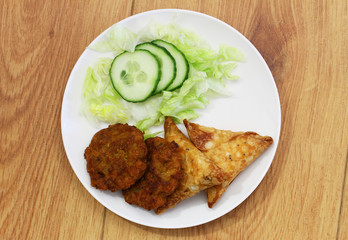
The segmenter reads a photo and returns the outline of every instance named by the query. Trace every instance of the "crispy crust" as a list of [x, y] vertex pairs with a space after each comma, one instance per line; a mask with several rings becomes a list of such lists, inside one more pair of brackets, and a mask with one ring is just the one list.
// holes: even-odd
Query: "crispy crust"
[[157, 214], [162, 213], [168, 209], [172, 208], [182, 201], [193, 196], [199, 192], [216, 185], [224, 181], [224, 176], [222, 170], [217, 166], [206, 156], [193, 145], [190, 141], [177, 127], [172, 119], [166, 116], [164, 127], [165, 129], [165, 138], [169, 141], [173, 141], [177, 143], [179, 147], [179, 151], [182, 157], [183, 177], [174, 193], [169, 196], [167, 203], [155, 210]]
[[115, 191], [128, 188], [136, 182], [144, 173], [146, 169], [146, 161], [147, 149], [143, 137], [143, 133], [133, 126], [129, 126], [128, 124], [116, 124], [108, 126], [110, 127], [101, 130], [94, 135], [89, 146], [86, 149], [84, 155], [87, 162], [87, 170], [91, 179], [91, 185], [97, 189]]
[[202, 126], [188, 121], [184, 118], [184, 123], [187, 130], [187, 132], [191, 140], [198, 149], [204, 152], [206, 152], [228, 141], [233, 138], [233, 137], [242, 133], [244, 132], [236, 132], [221, 130], [219, 130], [215, 128]]
[[[184, 122], [192, 142], [201, 150], [217, 165], [224, 170], [224, 175], [226, 179], [222, 184], [207, 189], [208, 206], [211, 207], [215, 204], [233, 180], [264, 151], [273, 143], [273, 139], [268, 136], [263, 137], [254, 132], [237, 132], [227, 131], [201, 126], [197, 124], [191, 123], [186, 120]], [[203, 137], [207, 135], [211, 136], [209, 138]]]

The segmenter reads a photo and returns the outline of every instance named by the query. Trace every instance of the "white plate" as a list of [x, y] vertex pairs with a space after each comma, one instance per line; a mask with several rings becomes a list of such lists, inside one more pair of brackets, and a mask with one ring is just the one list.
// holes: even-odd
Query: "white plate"
[[[181, 228], [194, 226], [208, 222], [220, 217], [232, 210], [247, 198], [255, 189], [264, 177], [269, 168], [275, 154], [280, 133], [281, 119], [280, 103], [276, 86], [270, 70], [261, 55], [251, 43], [239, 32], [227, 24], [213, 17], [200, 13], [185, 10], [165, 9], [141, 13], [122, 20], [121, 24], [136, 32], [143, 28], [152, 19], [163, 22], [169, 22], [173, 15], [177, 14], [178, 24], [183, 27], [192, 30], [200, 35], [214, 48], [218, 48], [219, 44], [223, 43], [240, 48], [246, 54], [247, 62], [239, 64], [236, 73], [242, 79], [232, 82], [230, 87], [234, 93], [232, 97], [212, 99], [207, 108], [201, 111], [202, 116], [192, 122], [221, 129], [227, 129], [235, 131], [254, 131], [262, 135], [270, 135], [274, 140], [274, 144], [236, 178], [222, 197], [212, 209], [208, 208], [204, 192], [182, 202], [173, 209], [169, 210], [161, 215], [157, 215], [152, 211], [147, 211], [129, 204], [125, 202], [120, 191], [115, 193], [100, 191], [90, 186], [90, 179], [86, 169], [86, 163], [83, 154], [92, 137], [101, 128], [89, 123], [80, 113], [80, 107], [82, 100], [82, 87], [87, 68], [101, 55], [96, 52], [86, 49], [77, 62], [69, 78], [66, 88], [62, 105], [61, 120], [62, 136], [67, 156], [73, 169], [83, 185], [91, 194], [97, 200], [111, 211], [124, 218], [142, 225], [160, 228]], [[106, 32], [105, 30], [95, 41], [99, 40]], [[185, 132], [184, 128], [181, 124], [179, 128]]]

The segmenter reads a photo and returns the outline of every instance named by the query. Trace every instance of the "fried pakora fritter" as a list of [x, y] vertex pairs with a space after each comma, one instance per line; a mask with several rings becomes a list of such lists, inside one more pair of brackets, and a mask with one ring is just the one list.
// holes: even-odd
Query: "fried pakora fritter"
[[182, 178], [181, 161], [181, 155], [177, 152], [178, 147], [175, 142], [169, 142], [162, 138], [158, 137], [146, 139], [146, 144], [148, 148], [148, 169], [143, 176], [137, 183], [127, 190], [123, 190], [123, 195], [126, 202], [136, 205], [148, 210], [155, 209], [163, 205], [167, 202], [167, 197], [175, 191], [179, 184], [180, 179]]
[[147, 148], [143, 137], [143, 133], [135, 127], [127, 124], [116, 124], [108, 126], [110, 127], [101, 130], [94, 135], [89, 146], [86, 149], [84, 155], [87, 161], [87, 170], [91, 179], [91, 185], [97, 189], [115, 191], [122, 189], [127, 189], [142, 177], [147, 167], [146, 160], [147, 152]]

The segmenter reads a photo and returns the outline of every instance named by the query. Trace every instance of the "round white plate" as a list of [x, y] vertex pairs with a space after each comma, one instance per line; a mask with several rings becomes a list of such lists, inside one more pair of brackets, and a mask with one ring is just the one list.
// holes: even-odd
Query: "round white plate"
[[[121, 191], [114, 193], [98, 190], [90, 186], [90, 178], [86, 168], [86, 162], [84, 158], [84, 150], [88, 146], [93, 135], [101, 128], [108, 125], [98, 127], [90, 122], [79, 112], [82, 101], [82, 88], [87, 68], [94, 63], [101, 54], [87, 49], [82, 54], [72, 71], [67, 84], [62, 105], [61, 120], [62, 136], [67, 156], [73, 169], [83, 185], [90, 193], [97, 200], [111, 211], [124, 218], [142, 225], [160, 228], [181, 228], [194, 226], [208, 222], [220, 217], [232, 210], [247, 198], [255, 189], [264, 177], [269, 168], [275, 154], [280, 133], [281, 121], [281, 115], [279, 98], [276, 86], [270, 70], [261, 55], [251, 43], [239, 32], [227, 24], [213, 17], [197, 12], [173, 9], [165, 9], [141, 13], [122, 20], [120, 24], [135, 32], [141, 30], [151, 19], [162, 22], [169, 22], [173, 15], [177, 15], [177, 23], [182, 27], [192, 30], [201, 36], [216, 50], [221, 43], [240, 48], [245, 54], [247, 58], [246, 63], [239, 63], [235, 73], [241, 77], [239, 80], [231, 82], [229, 86], [233, 92], [233, 96], [212, 99], [207, 108], [201, 111], [201, 117], [192, 121], [199, 124], [217, 128], [235, 131], [254, 131], [262, 135], [270, 135], [274, 140], [273, 145], [267, 150], [234, 180], [222, 197], [211, 210], [207, 205], [206, 196], [204, 192], [182, 202], [172, 209], [160, 215], [129, 204], [124, 201]], [[94, 40], [100, 40], [107, 30]], [[186, 134], [185, 128], [179, 124], [180, 129]]]

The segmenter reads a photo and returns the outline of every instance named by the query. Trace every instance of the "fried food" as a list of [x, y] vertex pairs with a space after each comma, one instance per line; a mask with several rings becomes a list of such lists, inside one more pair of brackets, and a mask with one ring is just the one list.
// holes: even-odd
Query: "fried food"
[[166, 210], [175, 206], [180, 202], [188, 198], [193, 196], [201, 191], [224, 182], [224, 175], [221, 169], [217, 166], [205, 155], [194, 146], [190, 141], [177, 127], [172, 119], [166, 116], [164, 127], [165, 131], [165, 139], [168, 141], [173, 141], [177, 143], [179, 147], [178, 150], [182, 157], [183, 177], [179, 184], [178, 188], [172, 194], [168, 196], [167, 201], [164, 205], [155, 210], [157, 214], [163, 213]]
[[126, 190], [123, 190], [123, 195], [126, 202], [137, 205], [147, 210], [156, 209], [166, 203], [168, 195], [172, 194], [178, 186], [183, 175], [181, 167], [181, 156], [177, 150], [179, 146], [174, 142], [169, 142], [162, 138], [158, 137], [146, 139], [146, 144], [148, 148], [148, 169], [140, 180], [130, 188]]
[[256, 133], [252, 132], [236, 132], [220, 130], [203, 126], [184, 120], [185, 125], [189, 136], [194, 145], [203, 152], [217, 165], [224, 170], [224, 175], [226, 179], [222, 184], [207, 189], [208, 206], [211, 207], [215, 204], [235, 178], [262, 153], [273, 143], [273, 139], [268, 136], [263, 137]]
[[197, 148], [202, 151], [209, 154], [209, 150], [213, 149], [218, 146], [222, 144], [227, 142], [235, 136], [242, 134], [244, 132], [235, 132], [223, 130], [221, 130], [192, 123], [184, 119], [184, 124], [187, 130], [188, 136], [189, 134], [190, 139]]
[[87, 170], [91, 179], [91, 185], [97, 189], [115, 191], [122, 189], [127, 189], [142, 177], [147, 167], [146, 162], [147, 148], [143, 137], [143, 133], [135, 127], [127, 124], [115, 124], [109, 126], [109, 127], [101, 130], [94, 135], [89, 146], [86, 149], [84, 155], [87, 161]]

